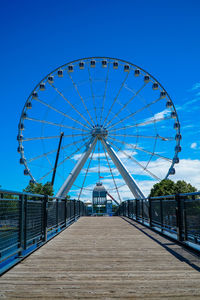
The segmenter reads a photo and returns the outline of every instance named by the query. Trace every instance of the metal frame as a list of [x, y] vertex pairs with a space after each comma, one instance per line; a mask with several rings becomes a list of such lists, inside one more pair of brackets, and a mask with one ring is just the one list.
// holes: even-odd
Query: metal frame
[[70, 189], [80, 172], [88, 158], [96, 144], [97, 140], [96, 138], [92, 138], [86, 146], [85, 150], [75, 166], [63, 184], [56, 195], [56, 197], [66, 197]]
[[107, 151], [114, 164], [117, 168], [127, 185], [135, 198], [140, 198], [138, 199], [144, 198], [144, 195], [139, 187], [131, 175], [125, 167], [122, 162], [117, 155], [114, 150], [106, 140], [100, 135], [102, 134], [98, 134], [98, 135], [92, 138], [87, 145], [84, 152], [71, 172], [59, 190], [56, 196], [57, 197], [66, 197], [70, 189], [80, 172], [82, 168], [86, 162], [88, 158], [96, 144], [98, 138], [100, 140]]

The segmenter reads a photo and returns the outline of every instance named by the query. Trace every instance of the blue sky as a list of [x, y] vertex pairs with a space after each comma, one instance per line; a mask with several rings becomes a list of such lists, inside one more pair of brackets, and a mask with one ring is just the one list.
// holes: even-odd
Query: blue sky
[[185, 1], [138, 1], [134, 0], [130, 1], [39, 1], [0, 1], [1, 45], [0, 51], [1, 63], [0, 81], [1, 87], [1, 128], [0, 183], [4, 189], [21, 190], [28, 184], [28, 178], [23, 175], [23, 168], [19, 163], [19, 156], [16, 150], [18, 145], [16, 140], [18, 123], [23, 106], [28, 96], [36, 84], [48, 73], [60, 65], [82, 57], [97, 56], [107, 56], [120, 58], [136, 64], [148, 71], [160, 81], [169, 93], [177, 109], [181, 125], [181, 133], [183, 137], [181, 142], [182, 150], [180, 157], [181, 161], [177, 168], [177, 172], [174, 179], [185, 179], [200, 189], [200, 138], [200, 121], [199, 117], [200, 107], [200, 59], [199, 18], [200, 4], [199, 0]]

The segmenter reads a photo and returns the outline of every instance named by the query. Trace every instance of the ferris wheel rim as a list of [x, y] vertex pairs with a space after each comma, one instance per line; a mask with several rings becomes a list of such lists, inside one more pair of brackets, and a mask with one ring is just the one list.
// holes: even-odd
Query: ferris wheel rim
[[[43, 82], [50, 76], [60, 69], [64, 68], [69, 65], [72, 64], [82, 61], [90, 60], [94, 59], [95, 60], [101, 60], [105, 59], [106, 60], [122, 62], [123, 64], [127, 64], [132, 66], [142, 71], [146, 74], [150, 76], [150, 78], [152, 78], [154, 82], [158, 83], [161, 88], [166, 94], [167, 97], [170, 101], [172, 105], [173, 109], [173, 110], [176, 114], [176, 121], [178, 125], [178, 128], [176, 128], [176, 132], [180, 135], [180, 124], [177, 112], [174, 104], [169, 94], [161, 83], [152, 75], [144, 69], [135, 64], [132, 63], [126, 60], [121, 59], [117, 58], [102, 56], [93, 56], [91, 57], [87, 57], [74, 60], [73, 60], [62, 65], [58, 67], [49, 73], [43, 78], [39, 82], [32, 91], [27, 99], [23, 108], [22, 113], [20, 119], [18, 132], [19, 136], [22, 132], [20, 128], [21, 124], [23, 124], [24, 119], [23, 117], [23, 113], [26, 109], [26, 103], [31, 99], [33, 92], [37, 90], [41, 82], [42, 83]], [[172, 157], [172, 162], [167, 174], [166, 173], [165, 180], [170, 174], [170, 168], [173, 168], [175, 164], [174, 159], [174, 158], [178, 157], [178, 152], [175, 151], [175, 154], [173, 158]], [[180, 147], [180, 137], [177, 141], [176, 139], [176, 145]], [[35, 180], [31, 172], [29, 172], [29, 177], [30, 175], [31, 179], [35, 181]], [[29, 170], [28, 165], [26, 161], [24, 163], [25, 168]], [[20, 152], [22, 158], [24, 158], [24, 153]], [[19, 146], [22, 145], [23, 141], [19, 141]]]

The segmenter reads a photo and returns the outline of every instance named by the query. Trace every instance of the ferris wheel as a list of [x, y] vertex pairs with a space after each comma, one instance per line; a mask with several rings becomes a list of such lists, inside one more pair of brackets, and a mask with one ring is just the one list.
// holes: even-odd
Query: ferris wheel
[[21, 114], [17, 138], [19, 143], [18, 150], [20, 154], [20, 164], [24, 165], [24, 175], [29, 175], [32, 182], [52, 182], [58, 196], [65, 196], [69, 193], [75, 197], [86, 199], [91, 192], [96, 182], [102, 182], [107, 189], [120, 201], [131, 196], [126, 193], [127, 185], [133, 197], [140, 198], [144, 196], [139, 184], [149, 181], [155, 182], [175, 174], [175, 166], [179, 161], [178, 154], [181, 150], [180, 142], [181, 138], [180, 131], [180, 125], [175, 107], [169, 95], [162, 85], [150, 74], [142, 68], [124, 60], [106, 57], [93, 57], [75, 60], [56, 69], [43, 78], [32, 91], [25, 104]]

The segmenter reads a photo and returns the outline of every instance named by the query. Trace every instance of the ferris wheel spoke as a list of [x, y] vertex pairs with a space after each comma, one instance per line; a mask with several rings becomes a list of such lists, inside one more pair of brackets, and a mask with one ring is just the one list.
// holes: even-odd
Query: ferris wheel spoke
[[153, 156], [156, 156], [170, 162], [172, 162], [172, 159], [169, 158], [161, 155], [154, 152], [152, 152], [143, 148], [139, 147], [135, 145], [133, 145], [129, 143], [127, 143], [123, 141], [113, 138], [110, 137], [110, 139], [111, 139], [119, 143], [129, 146], [134, 150], [136, 149], [136, 150], [144, 152], [149, 154]]
[[[128, 106], [132, 101], [144, 88], [147, 84], [148, 83], [144, 83], [140, 89], [136, 92], [134, 94], [122, 107], [113, 117], [110, 121], [105, 124], [106, 127], [109, 128], [108, 125], [111, 124], [114, 119]], [[112, 126], [111, 127], [112, 129]]]
[[52, 136], [42, 137], [38, 137], [26, 138], [22, 139], [23, 142], [32, 141], [39, 140], [52, 139], [56, 138], [54, 139], [59, 138], [60, 138], [60, 135], [56, 136]]
[[105, 148], [103, 144], [102, 142], [102, 144], [103, 148], [106, 159], [110, 172], [111, 176], [113, 180], [114, 185], [117, 192], [118, 197], [119, 199], [119, 203], [123, 202], [121, 200], [121, 199], [119, 191], [115, 180], [111, 166], [109, 162], [108, 156], [107, 156]]
[[130, 137], [143, 138], [156, 139], [161, 139], [163, 141], [171, 141], [175, 139], [172, 137], [163, 137], [157, 134], [156, 136], [147, 136], [141, 135], [137, 134], [139, 135], [125, 134], [112, 134], [112, 133], [108, 135], [110, 136], [127, 137], [125, 136]]
[[[30, 141], [41, 140], [52, 139], [56, 138], [60, 138], [60, 135], [56, 136], [51, 136], [43, 137], [39, 137], [25, 138], [21, 140], [24, 142]], [[88, 136], [88, 134], [71, 134], [69, 135], [63, 135], [63, 138], [69, 137], [82, 136]]]
[[103, 123], [103, 127], [104, 126], [109, 115], [112, 110], [112, 109], [120, 94], [122, 89], [123, 88], [128, 77], [130, 72], [128, 72], [123, 81], [119, 89], [117, 94], [114, 99], [114, 101], [113, 101], [111, 106], [105, 119]]
[[128, 120], [130, 118], [141, 112], [149, 107], [154, 104], [161, 100], [161, 97], [159, 97], [159, 98], [146, 105], [134, 112], [125, 117], [119, 121], [115, 123], [108, 127], [107, 127], [108, 129], [112, 128], [117, 125], [123, 122]]
[[[60, 162], [57, 166], [58, 167], [59, 167], [64, 163], [65, 163], [66, 160], [71, 159], [73, 155], [74, 155], [84, 147], [88, 143], [89, 137], [86, 142], [81, 146], [78, 148], [72, 153]], [[44, 179], [46, 177], [53, 172], [54, 168], [51, 169], [51, 170], [37, 180], [40, 181]]]
[[[45, 156], [50, 155], [56, 152], [57, 152], [57, 148], [55, 149], [50, 151], [42, 154], [35, 157], [31, 158], [28, 160], [26, 161], [29, 163], [38, 159], [45, 157]], [[77, 144], [87, 139], [88, 138], [83, 138], [85, 139], [81, 139], [77, 141], [75, 141], [62, 147], [61, 146], [61, 150], [63, 150], [67, 148]]]
[[50, 155], [56, 152], [58, 150], [56, 149], [50, 151], [37, 156], [29, 159], [26, 161], [29, 163], [36, 160], [44, 157], [48, 155]]
[[87, 66], [89, 78], [90, 85], [91, 95], [92, 93], [93, 105], [95, 114], [96, 124], [98, 123], [97, 117], [96, 106], [94, 93], [93, 88], [92, 80], [89, 66]]
[[76, 119], [75, 119], [63, 112], [59, 110], [45, 102], [39, 99], [34, 99], [38, 102], [54, 111], [73, 121], [82, 126], [86, 128], [90, 129], [89, 127]]
[[79, 201], [82, 193], [82, 189], [83, 190], [87, 175], [91, 164], [92, 158], [93, 160], [93, 155], [95, 151], [96, 145], [95, 146], [90, 157], [90, 158], [87, 169], [86, 170], [82, 185], [79, 193], [78, 199]]
[[50, 84], [59, 95], [73, 108], [80, 117], [81, 115], [81, 117], [85, 122], [86, 120], [86, 122], [91, 128], [91, 125], [89, 121], [88, 122], [87, 118], [84, 117], [83, 114], [80, 113], [78, 109], [76, 109], [76, 107], [63, 95], [64, 94], [57, 89], [59, 88], [56, 88], [52, 83]]
[[79, 98], [80, 98], [83, 105], [92, 123], [95, 125], [95, 124], [87, 107], [83, 98], [80, 93], [78, 88], [76, 84], [72, 78], [72, 77], [68, 71], [68, 74], [76, 91], [79, 96]]
[[126, 153], [126, 152], [122, 150], [111, 141], [110, 142], [110, 138], [109, 141], [114, 147], [118, 149], [118, 151], [122, 152], [126, 157], [130, 159], [134, 162], [139, 166], [152, 177], [155, 179], [160, 181], [161, 179], [154, 174], [145, 167], [134, 158]]
[[76, 127], [68, 126], [63, 124], [59, 124], [44, 120], [34, 119], [35, 118], [26, 117], [25, 119], [30, 121], [42, 123], [54, 126], [67, 128], [73, 130], [77, 130], [79, 131], [90, 132], [87, 130]]
[[171, 119], [171, 116], [166, 116], [166, 117], [155, 119], [148, 120], [140, 123], [137, 123], [135, 124], [122, 127], [111, 130], [109, 130], [109, 134], [111, 132], [113, 132], [117, 131], [131, 128], [136, 127], [144, 126], [155, 123], [170, 119]]
[[110, 61], [108, 62], [107, 73], [106, 77], [105, 86], [103, 99], [102, 108], [101, 106], [100, 120], [100, 124], [101, 126], [102, 119], [104, 108], [106, 96], [108, 81], [109, 75], [110, 65]]

